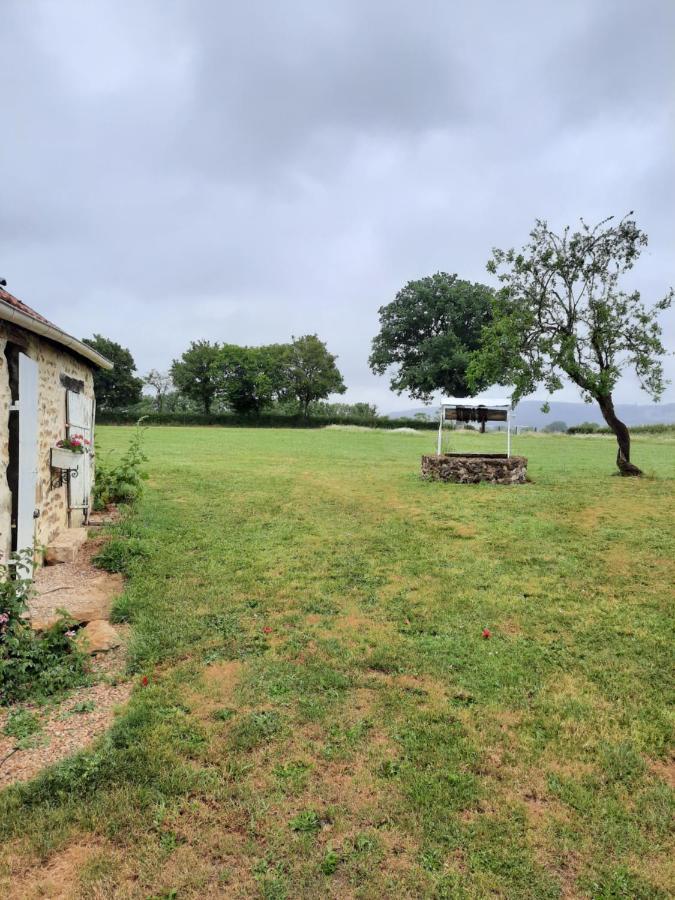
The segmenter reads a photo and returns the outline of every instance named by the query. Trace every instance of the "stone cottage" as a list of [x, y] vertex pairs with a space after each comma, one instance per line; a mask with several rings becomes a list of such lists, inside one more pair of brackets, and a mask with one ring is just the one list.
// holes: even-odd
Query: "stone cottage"
[[78, 434], [93, 445], [95, 405], [92, 374], [97, 367], [111, 369], [112, 364], [93, 349], [61, 330], [0, 286], [0, 558], [5, 563], [13, 551], [52, 545], [70, 529], [86, 525], [90, 508], [93, 478], [91, 453], [55, 453], [57, 441]]

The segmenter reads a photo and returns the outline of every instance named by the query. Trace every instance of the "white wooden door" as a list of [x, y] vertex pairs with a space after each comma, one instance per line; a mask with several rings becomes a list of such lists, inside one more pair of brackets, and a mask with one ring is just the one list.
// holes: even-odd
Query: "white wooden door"
[[[38, 474], [38, 364], [23, 353], [19, 353], [19, 455], [18, 478], [17, 539], [17, 551], [33, 549], [35, 538], [36, 489]], [[23, 572], [24, 577], [29, 577], [31, 573]]]
[[85, 453], [78, 460], [78, 471], [77, 476], [69, 481], [68, 493], [70, 510], [83, 510], [86, 519], [88, 515], [91, 489], [91, 455], [89, 451], [93, 449], [94, 401], [83, 394], [67, 391], [67, 436], [80, 435], [86, 440], [90, 442]]

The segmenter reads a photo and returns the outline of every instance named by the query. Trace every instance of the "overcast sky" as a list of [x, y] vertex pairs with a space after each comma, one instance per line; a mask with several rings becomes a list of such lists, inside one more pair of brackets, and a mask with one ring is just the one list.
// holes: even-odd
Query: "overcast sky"
[[[316, 331], [337, 356], [349, 388], [346, 399], [377, 402], [384, 411], [412, 405], [367, 369], [370, 342], [378, 327], [377, 311], [407, 280], [442, 270], [494, 284], [484, 269], [491, 247], [523, 244], [536, 216], [556, 226], [633, 210], [651, 240], [632, 278], [647, 300], [658, 300], [675, 280], [674, 0], [523, 0], [407, 0], [275, 0], [232, 3], [225, 0], [1, 0], [0, 94], [2, 98], [0, 232], [0, 272], [11, 291], [78, 338], [99, 332], [131, 348], [140, 372], [167, 368], [193, 338], [258, 345]], [[622, 402], [647, 399], [628, 378], [617, 393]], [[675, 350], [675, 312], [664, 318], [667, 345]], [[675, 381], [672, 355], [666, 365]]]

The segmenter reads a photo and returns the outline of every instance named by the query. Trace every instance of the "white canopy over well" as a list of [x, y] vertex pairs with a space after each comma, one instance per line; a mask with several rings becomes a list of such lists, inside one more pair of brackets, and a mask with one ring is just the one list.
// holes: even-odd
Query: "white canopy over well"
[[450, 397], [441, 399], [437, 449], [437, 454], [441, 455], [442, 441], [442, 430], [444, 421], [451, 419], [463, 421], [469, 421], [463, 414], [463, 410], [479, 413], [479, 420], [484, 421], [490, 420], [505, 421], [507, 428], [507, 458], [511, 457], [511, 438], [510, 431], [512, 407], [511, 398], [499, 398], [479, 396], [474, 397], [454, 398]]

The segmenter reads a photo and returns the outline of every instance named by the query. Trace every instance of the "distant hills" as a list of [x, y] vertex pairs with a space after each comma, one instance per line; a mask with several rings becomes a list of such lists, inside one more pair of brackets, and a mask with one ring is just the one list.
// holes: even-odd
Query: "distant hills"
[[[584, 422], [594, 422], [601, 425], [605, 424], [597, 404], [550, 401], [550, 410], [547, 414], [541, 412], [542, 401], [534, 400], [524, 400], [519, 403], [514, 413], [514, 425], [541, 428], [554, 421], [563, 421], [568, 426], [578, 425]], [[656, 424], [675, 424], [675, 402], [665, 404], [616, 404], [616, 411], [619, 418], [629, 426]], [[435, 420], [438, 416], [438, 407], [428, 406], [387, 413], [389, 418], [412, 418], [418, 413], [423, 413]]]

